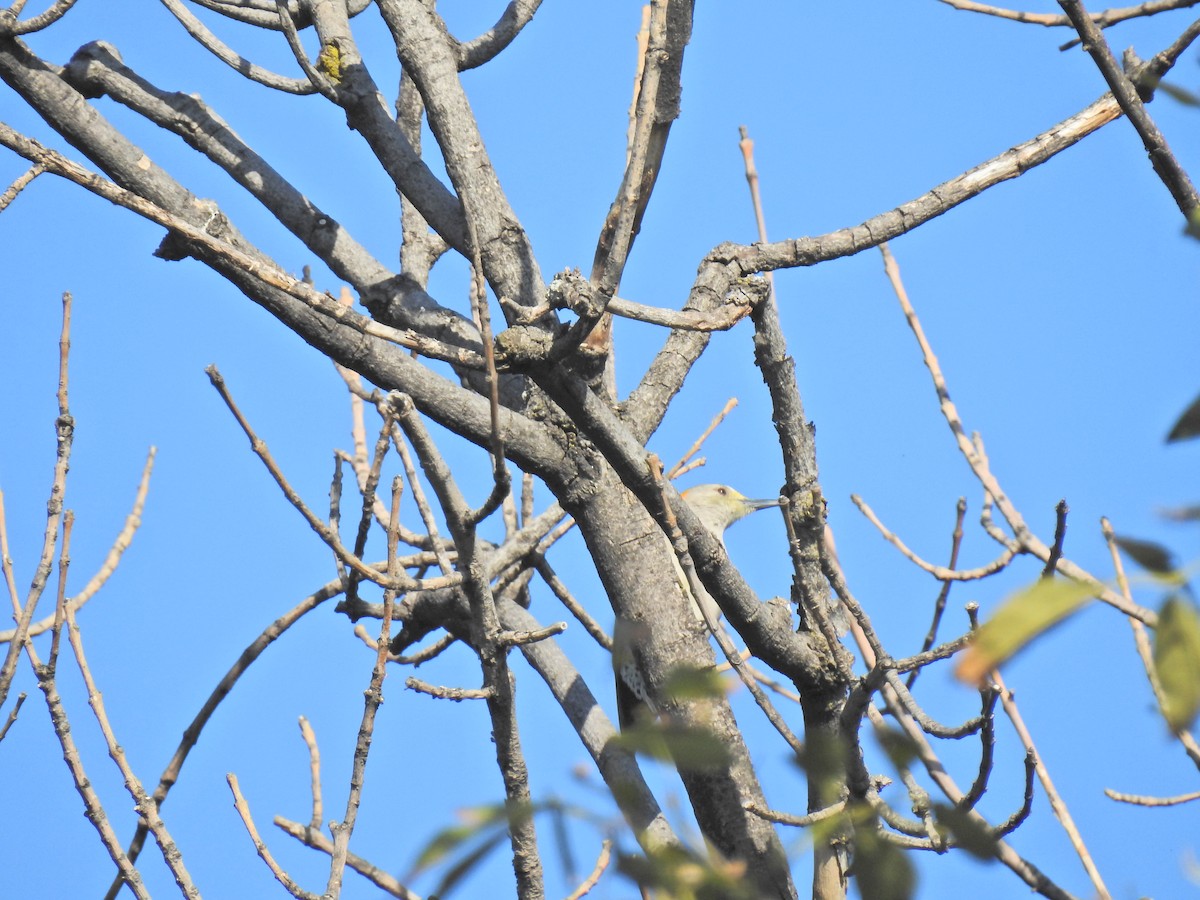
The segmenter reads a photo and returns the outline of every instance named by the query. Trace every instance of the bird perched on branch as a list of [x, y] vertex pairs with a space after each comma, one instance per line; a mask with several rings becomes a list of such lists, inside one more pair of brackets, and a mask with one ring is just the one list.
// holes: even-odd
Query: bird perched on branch
[[[653, 713], [654, 709], [635, 655], [639, 628], [645, 628], [645, 624], [635, 624], [618, 615], [614, 626], [612, 659], [617, 678], [617, 701], [620, 725], [623, 729], [633, 723], [637, 707], [642, 704]], [[750, 499], [728, 485], [705, 484], [686, 489], [681, 495], [710, 533], [725, 547], [724, 534], [728, 527], [757, 510], [780, 505], [778, 499]], [[699, 595], [693, 592], [677, 559], [673, 558], [676, 576], [682, 590], [686, 591], [693, 603], [693, 612], [697, 619], [704, 620], [703, 609], [715, 623], [722, 613], [716, 601], [701, 586]]]

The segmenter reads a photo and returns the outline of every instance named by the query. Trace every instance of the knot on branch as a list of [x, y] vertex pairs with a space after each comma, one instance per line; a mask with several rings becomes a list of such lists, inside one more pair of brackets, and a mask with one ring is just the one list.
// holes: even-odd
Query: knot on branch
[[547, 289], [547, 305], [555, 309], [569, 309], [582, 319], [596, 321], [604, 312], [610, 298], [596, 291], [588, 280], [584, 278], [578, 269], [569, 269], [559, 273], [553, 278]]
[[97, 99], [106, 93], [104, 85], [96, 75], [95, 67], [112, 70], [123, 67], [123, 60], [117, 48], [105, 41], [92, 41], [79, 48], [73, 55], [63, 71], [64, 80], [86, 99]]
[[786, 485], [782, 493], [787, 502], [787, 507], [793, 514], [794, 520], [799, 527], [817, 527], [823, 523], [826, 503], [820, 490], [819, 486], [799, 487], [792, 485]]
[[514, 325], [497, 335], [494, 342], [494, 352], [497, 369], [513, 371], [525, 370], [538, 367], [549, 362], [554, 345], [554, 336], [543, 328], [535, 325]]

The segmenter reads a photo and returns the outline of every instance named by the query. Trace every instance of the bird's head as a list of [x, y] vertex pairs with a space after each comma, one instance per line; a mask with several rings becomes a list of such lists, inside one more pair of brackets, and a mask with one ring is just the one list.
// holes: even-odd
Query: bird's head
[[731, 486], [715, 484], [704, 484], [692, 487], [682, 492], [681, 496], [685, 499], [708, 530], [721, 540], [725, 528], [756, 510], [780, 505], [777, 499], [749, 499]]

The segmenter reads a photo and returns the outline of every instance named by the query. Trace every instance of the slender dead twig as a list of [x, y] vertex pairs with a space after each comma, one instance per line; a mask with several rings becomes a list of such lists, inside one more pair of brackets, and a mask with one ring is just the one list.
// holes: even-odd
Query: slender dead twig
[[673, 480], [682, 474], [691, 459], [701, 448], [704, 443], [732, 410], [738, 405], [737, 397], [731, 397], [720, 411], [715, 415], [706, 428], [694, 442], [688, 450], [671, 468], [666, 475], [669, 480]]
[[288, 500], [301, 514], [311, 527], [345, 564], [364, 578], [385, 588], [391, 587], [403, 591], [429, 590], [456, 585], [461, 579], [454, 575], [422, 580], [413, 579], [399, 572], [392, 574], [381, 573], [343, 545], [338, 535], [330, 531], [328, 527], [307, 505], [291, 485], [271, 455], [265, 442], [260, 439], [233, 399], [223, 378], [215, 366], [209, 366], [205, 370], [214, 386], [250, 441], [252, 449], [261, 460]]
[[[1133, 632], [1135, 648], [1141, 662], [1159, 710], [1163, 715], [1164, 722], [1169, 721], [1165, 715], [1165, 700], [1153, 659], [1153, 652], [1150, 640], [1143, 623], [1131, 617], [1129, 621]], [[1131, 592], [1113, 527], [1106, 517], [1101, 519], [1101, 530], [1109, 549], [1119, 590], [1125, 596], [1131, 599]], [[1174, 732], [1193, 764], [1200, 768], [1200, 746], [1189, 729], [1179, 729]]]
[[1187, 793], [1170, 797], [1161, 797], [1123, 793], [1105, 788], [1105, 794], [1115, 801], [1149, 807], [1164, 807], [1178, 805], [1200, 799], [1200, 791]]
[[[956, 9], [973, 12], [1018, 22], [1048, 27], [1070, 27], [1073, 21], [1066, 15], [1047, 13], [1036, 13], [1000, 7], [968, 0], [938, 0]], [[1197, 5], [1198, 0], [1154, 0], [1134, 6], [1109, 9], [1088, 15], [1099, 28], [1104, 28], [1132, 18], [1154, 15], [1165, 11]]]
[[1053, 575], [1062, 556], [1065, 541], [1067, 522], [1067, 517], [1069, 510], [1065, 499], [1059, 501], [1056, 505], [1056, 524], [1053, 544], [1050, 549], [1050, 553], [1045, 563], [1041, 577], [1048, 578]]
[[475, 689], [467, 688], [458, 688], [432, 684], [410, 675], [405, 682], [406, 687], [417, 692], [439, 699], [444, 699], [459, 702], [465, 700], [484, 700], [491, 699], [495, 693], [491, 688], [487, 687]]
[[439, 567], [445, 576], [453, 573], [454, 567], [447, 549], [448, 545], [441, 540], [435, 514], [419, 479], [407, 443], [398, 427], [393, 422], [393, 445], [397, 448], [409, 487], [428, 538], [429, 544], [432, 548]]
[[310, 777], [312, 800], [312, 816], [310, 822], [310, 827], [317, 830], [321, 829], [323, 822], [323, 800], [322, 795], [319, 748], [314, 730], [306, 717], [300, 715], [299, 724], [302, 738], [309, 752], [310, 766]]
[[567, 896], [566, 900], [578, 900], [588, 894], [596, 885], [608, 866], [611, 858], [612, 841], [608, 838], [602, 841], [601, 850], [593, 870], [585, 880], [573, 891]]
[[890, 543], [910, 561], [939, 580], [945, 582], [979, 580], [995, 574], [1008, 566], [1015, 556], [1017, 551], [1013, 549], [1007, 549], [997, 558], [982, 566], [966, 570], [957, 570], [953, 566], [943, 567], [926, 561], [909, 548], [897, 535], [885, 526], [870, 506], [858, 494], [851, 494], [851, 500], [862, 513], [876, 528], [884, 539]]
[[160, 848], [167, 866], [184, 896], [195, 900], [199, 900], [200, 894], [185, 866], [180, 852], [161, 817], [157, 801], [149, 795], [129, 764], [123, 747], [117, 739], [85, 655], [81, 634], [76, 620], [75, 611], [70, 605], [63, 603], [63, 609], [66, 619], [68, 640], [87, 691], [89, 703], [107, 746], [109, 755], [121, 773], [126, 789], [133, 798], [140, 818]]
[[[941, 588], [935, 601], [930, 627], [922, 644], [922, 651], [928, 651], [934, 645], [952, 584], [952, 580], [943, 580]], [[966, 509], [966, 498], [961, 496], [957, 502], [955, 524], [952, 534], [952, 543], [947, 568], [952, 571], [956, 570], [959, 553], [964, 535], [963, 526]], [[911, 689], [921, 670], [917, 668], [910, 673], [906, 683], [907, 687]]]
[[0, 705], [5, 701], [10, 690], [20, 652], [26, 643], [34, 612], [51, 574], [53, 557], [63, 513], [63, 501], [74, 434], [74, 420], [68, 409], [69, 359], [72, 295], [65, 291], [62, 297], [63, 312], [59, 343], [58, 414], [55, 421], [56, 437], [56, 457], [52, 483], [47, 504], [47, 520], [41, 549], [33, 580], [23, 602], [19, 599], [8, 550], [6, 524], [0, 507], [0, 547], [5, 574], [17, 625], [0, 670]]
[[526, 763], [521, 745], [515, 707], [515, 684], [507, 660], [508, 648], [501, 642], [501, 628], [491, 584], [485, 552], [477, 537], [477, 520], [456, 482], [448, 465], [422, 422], [411, 399], [405, 394], [392, 394], [398, 420], [436, 494], [459, 555], [459, 569], [463, 576], [463, 588], [470, 607], [470, 641], [480, 660], [487, 706], [496, 750], [497, 763], [505, 786], [505, 805], [509, 818], [509, 833], [518, 890], [523, 895], [540, 895], [543, 889], [543, 872], [537, 844]]
[[[977, 452], [977, 445], [968, 437], [956, 407], [951, 398], [937, 357], [928, 341], [900, 278], [897, 263], [885, 243], [881, 248], [887, 273], [910, 328], [914, 334], [931, 377], [943, 415], [965, 460], [1012, 530], [1020, 549], [1046, 562], [1050, 559], [1051, 551], [1029, 528], [1020, 512], [1006, 494], [987, 462], [986, 457]], [[1070, 560], [1063, 558], [1057, 562], [1057, 572], [1091, 587], [1098, 598], [1128, 615], [1153, 626], [1158, 620], [1153, 611], [1130, 602]]]
[[748, 811], [769, 821], [795, 827], [808, 827], [830, 818], [836, 817], [845, 811], [847, 805], [846, 801], [840, 801], [815, 812], [799, 816], [761, 806], [749, 800], [744, 806]]
[[0, 729], [0, 742], [2, 742], [10, 729], [18, 719], [20, 711], [27, 697], [27, 693], [21, 692], [17, 697], [13, 707], [10, 711], [6, 719], [4, 724]]
[[[150, 447], [142, 472], [132, 508], [125, 521], [121, 531], [113, 542], [100, 567], [83, 588], [67, 599], [73, 610], [77, 611], [93, 597], [114, 573], [124, 553], [128, 549], [137, 530], [140, 526], [156, 454], [156, 447]], [[29, 625], [27, 633], [30, 638], [51, 629], [55, 617], [51, 615]], [[16, 634], [15, 628], [0, 632], [0, 642], [11, 642]], [[2, 518], [2, 495], [0, 495], [0, 518]]]
[[[325, 896], [334, 897], [339, 896], [348, 854], [349, 841], [357, 820], [357, 815], [361, 802], [365, 769], [372, 739], [376, 715], [383, 700], [383, 683], [386, 677], [391, 636], [390, 632], [397, 590], [390, 586], [384, 590], [384, 613], [380, 627], [377, 652], [369, 684], [364, 696], [364, 708], [354, 752], [346, 808], [342, 820], [329, 824], [334, 844]], [[400, 568], [397, 561], [399, 508], [402, 491], [402, 480], [397, 476], [392, 482], [392, 498], [389, 521], [391, 525], [387, 534], [387, 572], [390, 583], [396, 584]], [[385, 421], [383, 435], [388, 434], [391, 419]]]
[[[370, 464], [360, 484], [360, 491], [362, 500], [360, 516], [353, 551], [354, 555], [361, 558], [364, 553], [374, 516], [373, 511], [378, 501], [377, 496], [378, 483], [382, 475], [382, 466], [391, 442], [390, 435], [392, 420], [391, 415], [385, 411], [382, 425], [379, 432]], [[346, 578], [346, 604], [354, 604], [358, 599], [358, 587], [361, 579], [356, 572], [351, 572]], [[389, 513], [387, 519], [389, 532], [398, 528], [398, 523], [394, 523]], [[342, 562], [335, 550], [335, 559], [340, 569]], [[330, 527], [331, 533], [337, 534], [337, 528]], [[356, 459], [358, 456], [358, 444], [356, 435]]]
[[[388, 893], [402, 900], [422, 900], [419, 896], [408, 889], [385, 870], [352, 853], [347, 853], [346, 864]], [[288, 835], [302, 842], [307, 846], [331, 855], [335, 846], [319, 829], [297, 823], [277, 815], [274, 819], [274, 824]]]
[[227, 781], [234, 797], [235, 807], [255, 847], [257, 853], [283, 887], [293, 896], [303, 900], [320, 900], [320, 895], [304, 890], [277, 863], [257, 830], [248, 804], [241, 792], [237, 776], [232, 772], [227, 774]]
[[[203, 729], [221, 703], [229, 694], [241, 676], [266, 649], [304, 615], [342, 592], [342, 581], [337, 579], [326, 584], [269, 625], [243, 652], [222, 678], [184, 731], [181, 741], [161, 776], [153, 795], [155, 807], [161, 807], [176, 782], [187, 758], [198, 741]], [[145, 822], [140, 822], [128, 846], [127, 856], [135, 862], [143, 849], [148, 830]], [[104, 900], [115, 900], [121, 889], [122, 880], [119, 876], [112, 882]]]
[[214, 34], [179, 0], [162, 0], [165, 6], [197, 43], [231, 68], [248, 79], [272, 89], [297, 95], [315, 94], [316, 89], [309, 80], [289, 77], [268, 70], [248, 60], [229, 47]]
[[0, 212], [4, 211], [16, 198], [22, 190], [30, 184], [36, 177], [44, 172], [44, 167], [36, 162], [24, 173], [13, 181], [7, 189], [0, 196]]
[[1054, 785], [1046, 765], [1038, 752], [1013, 696], [1006, 686], [1000, 673], [994, 669], [988, 676], [998, 689], [1002, 705], [1022, 744], [1032, 759], [1036, 772], [1056, 817], [1062, 826], [1100, 898], [1107, 900], [1111, 898], [1102, 878], [1064, 801]]
[[550, 565], [542, 553], [538, 552], [535, 556], [533, 562], [534, 569], [556, 597], [581, 624], [590, 636], [607, 651], [612, 651], [612, 639], [579, 601], [575, 598]]
[[86, 816], [96, 829], [101, 841], [117, 869], [117, 881], [127, 886], [139, 900], [149, 900], [150, 896], [139, 872], [123, 849], [104, 811], [103, 804], [87, 774], [70, 728], [69, 717], [52, 676], [42, 664], [31, 642], [26, 642], [26, 651], [37, 675], [39, 686], [43, 693], [54, 729], [63, 751], [63, 757], [86, 810]]

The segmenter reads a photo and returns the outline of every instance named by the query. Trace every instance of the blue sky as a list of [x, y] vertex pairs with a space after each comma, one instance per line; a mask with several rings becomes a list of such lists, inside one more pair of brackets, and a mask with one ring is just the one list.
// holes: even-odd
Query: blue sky
[[[197, 263], [153, 260], [161, 230], [53, 178], [41, 177], [0, 218], [4, 265], [0, 472], [18, 586], [32, 578], [51, 475], [60, 293], [75, 294], [71, 404], [78, 425], [67, 500], [77, 514], [70, 592], [95, 571], [128, 511], [148, 446], [159, 454], [142, 528], [116, 576], [80, 617], [90, 659], [121, 741], [138, 773], [151, 786], [211, 687], [261, 628], [334, 575], [330, 555], [269, 480], [202, 372], [214, 362], [292, 480], [315, 508], [323, 507], [335, 448], [349, 445], [349, 404], [330, 364]], [[1112, 576], [1097, 521], [1106, 514], [1119, 532], [1165, 542], [1187, 561], [1200, 555], [1195, 529], [1162, 521], [1159, 509], [1197, 500], [1197, 445], [1164, 446], [1163, 435], [1198, 390], [1196, 290], [1200, 253], [1123, 119], [1016, 181], [1004, 184], [891, 244], [968, 429], [983, 433], [996, 475], [1034, 528], [1048, 540], [1060, 497], [1072, 507], [1066, 554], [1100, 577]], [[755, 239], [737, 142], [739, 124], [753, 136], [771, 237], [818, 235], [890, 209], [1051, 126], [1100, 96], [1104, 84], [1085, 53], [1057, 51], [1069, 33], [972, 16], [933, 2], [828, 4], [701, 4], [685, 62], [682, 110], [620, 294], [645, 303], [680, 306], [702, 255], [721, 241]], [[896, 657], [919, 648], [938, 585], [890, 549], [848, 501], [857, 492], [921, 555], [943, 562], [958, 496], [969, 498], [963, 565], [980, 565], [996, 553], [977, 525], [980, 492], [956, 450], [876, 252], [776, 276], [783, 319], [809, 417], [816, 423], [822, 481], [848, 580]], [[262, 657], [211, 721], [163, 812], [201, 889], [210, 897], [261, 896], [277, 890], [236, 819], [223, 776], [235, 771], [274, 853], [309, 889], [324, 885], [325, 862], [270, 827], [274, 814], [307, 821], [307, 762], [295, 719], [309, 717], [322, 744], [328, 819], [340, 814], [371, 657], [332, 607], [316, 611]], [[1115, 897], [1186, 896], [1197, 822], [1195, 806], [1151, 811], [1113, 804], [1102, 789], [1169, 795], [1195, 789], [1195, 772], [1156, 716], [1123, 616], [1096, 606], [1047, 636], [1005, 669], [1032, 732]], [[508, 54], [464, 79], [498, 172], [548, 276], [566, 267], [589, 268], [599, 227], [620, 179], [639, 4], [547, 4]], [[114, 42], [129, 65], [162, 88], [200, 93], [249, 143], [387, 263], [397, 259], [396, 196], [339, 114], [321, 99], [266, 96], [192, 44], [158, 4], [125, 2], [81, 5], [29, 45], [58, 64], [90, 39]], [[354, 851], [402, 875], [425, 839], [462, 809], [500, 798], [484, 710], [405, 692], [397, 672], [387, 684]], [[25, 810], [0, 850], [9, 890], [23, 896], [95, 896], [112, 868], [81, 813], [27, 665], [19, 680], [32, 697], [0, 750], [13, 810]], [[715, 339], [650, 447], [673, 461], [731, 395], [741, 403], [706, 447], [707, 469], [686, 481], [729, 481], [751, 496], [771, 496], [783, 479], [767, 402], [745, 324]], [[523, 734], [538, 797], [558, 796], [610, 817], [582, 751], [531, 672], [517, 662]], [[314, 261], [239, 190], [177, 143], [104, 100], [96, 104], [197, 195], [215, 198], [245, 233], [292, 272]], [[789, 574], [782, 520], [763, 512], [729, 532], [730, 554], [763, 597], [786, 592]], [[1088, 897], [1090, 887], [1039, 790], [1032, 818], [1011, 843], [1064, 888]], [[68, 667], [60, 680], [93, 778], [122, 837], [133, 832], [133, 813], [86, 712], [79, 676]], [[954, 855], [917, 859], [924, 898], [969, 885], [979, 899], [1024, 891], [1009, 871]], [[800, 813], [806, 789], [743, 697], [735, 697], [774, 805]], [[997, 822], [1020, 803], [1021, 749], [1001, 725], [995, 778], [982, 810]], [[1199, 170], [1198, 113], [1163, 97], [1149, 107], [1186, 169]], [[931, 715], [950, 723], [976, 713], [978, 698], [936, 668], [919, 682]], [[618, 386], [632, 389], [662, 337], [644, 325], [618, 323]], [[1001, 579], [954, 588], [948, 627], [960, 626], [968, 599], [987, 610], [1038, 572], [1027, 562]], [[1188, 23], [1186, 12], [1110, 30], [1112, 47], [1154, 54]], [[590, 609], [607, 605], [573, 535], [553, 560]], [[222, 36], [257, 62], [292, 73], [283, 39], [222, 26]], [[607, 663], [576, 626], [561, 639], [606, 703], [611, 700]], [[427, 681], [476, 687], [479, 669], [461, 649], [417, 673]], [[358, 27], [378, 82], [395, 83], [395, 62], [370, 11]], [[4, 87], [0, 119], [58, 148], [64, 144]], [[449, 261], [436, 270], [432, 290], [446, 305], [465, 305], [464, 267]], [[500, 9], [443, 3], [455, 34], [472, 36]], [[463, 486], [480, 499], [490, 477], [481, 452], [455, 449]], [[512, 877], [502, 855], [463, 890], [482, 897]], [[976, 747], [938, 745], [961, 783], [971, 781]], [[151, 849], [143, 870], [155, 894], [169, 894], [169, 877]], [[575, 851], [587, 871], [599, 836], [577, 822]], [[1200, 88], [1194, 48], [1172, 76], [1183, 87]], [[546, 829], [550, 893], [567, 893]], [[72, 864], [53, 870], [30, 861], [72, 847]], [[532, 608], [546, 622], [565, 617], [544, 591]], [[0, 154], [0, 183], [24, 171], [21, 161]], [[607, 878], [595, 896], [627, 897], [628, 885]], [[664, 799], [681, 792], [667, 771], [655, 772]], [[351, 876], [344, 897], [368, 896], [368, 887]], [[339, 287], [318, 268], [319, 287]]]

